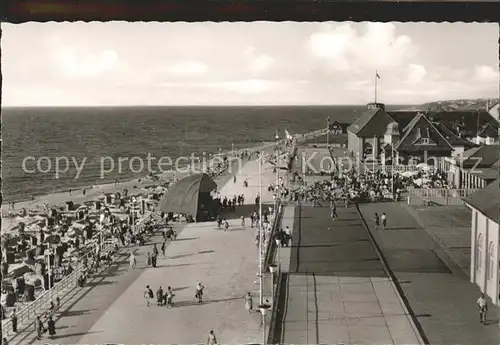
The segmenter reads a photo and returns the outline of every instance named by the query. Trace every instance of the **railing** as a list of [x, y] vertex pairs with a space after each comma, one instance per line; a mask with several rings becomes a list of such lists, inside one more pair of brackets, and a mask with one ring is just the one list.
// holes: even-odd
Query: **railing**
[[409, 188], [408, 191], [407, 201], [408, 205], [428, 205], [426, 206], [435, 205], [464, 205], [464, 199], [474, 193], [478, 189], [456, 189], [434, 188]]
[[[52, 288], [44, 292], [39, 296], [34, 301], [23, 307], [16, 313], [17, 319], [17, 324], [18, 328], [24, 326], [25, 328], [33, 324], [37, 315], [40, 315], [46, 312], [50, 306], [50, 302], [55, 302], [57, 297], [62, 298], [70, 290], [74, 288], [85, 269], [85, 267], [81, 260], [76, 268], [68, 275], [64, 277], [58, 282], [53, 284]], [[2, 320], [2, 333], [8, 336], [14, 335], [12, 328], [12, 319]], [[112, 249], [115, 243], [116, 242], [108, 240], [104, 242], [103, 253]], [[91, 250], [83, 256], [92, 256], [92, 250]]]
[[275, 208], [275, 215], [272, 226], [265, 249], [264, 261], [263, 266], [263, 271], [266, 272], [269, 270], [269, 266], [273, 263], [273, 255], [276, 248], [276, 243], [274, 239], [274, 236], [277, 230], [280, 226], [283, 209], [281, 201], [277, 200]]

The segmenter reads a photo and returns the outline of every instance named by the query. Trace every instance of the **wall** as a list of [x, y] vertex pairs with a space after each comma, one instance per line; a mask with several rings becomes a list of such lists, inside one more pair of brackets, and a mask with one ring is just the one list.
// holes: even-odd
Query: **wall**
[[[470, 276], [472, 282], [479, 286], [480, 290], [490, 297], [495, 305], [499, 305], [499, 269], [499, 225], [495, 222], [485, 216], [476, 209], [472, 208], [471, 241], [471, 272]], [[493, 270], [491, 278], [488, 273], [488, 269], [490, 264], [490, 254], [489, 249], [490, 243], [493, 243], [493, 260]], [[478, 250], [479, 244], [478, 240], [481, 240], [482, 249]], [[480, 266], [476, 267], [477, 260], [480, 260]], [[476, 216], [477, 218], [477, 229], [476, 226]]]
[[348, 132], [348, 148], [349, 154], [353, 151], [355, 155], [362, 156], [363, 146], [363, 144], [362, 139], [357, 137], [354, 133]]

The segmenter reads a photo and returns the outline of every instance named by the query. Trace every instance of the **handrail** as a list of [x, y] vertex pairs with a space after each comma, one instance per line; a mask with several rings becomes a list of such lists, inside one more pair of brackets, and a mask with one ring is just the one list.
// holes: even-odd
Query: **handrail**
[[276, 287], [273, 286], [273, 292], [271, 321], [270, 322], [267, 337], [267, 344], [275, 344], [275, 337], [276, 325], [277, 317], [279, 309], [279, 294], [282, 284], [283, 276], [281, 271], [276, 272]]
[[272, 256], [276, 244], [274, 240], [274, 236], [281, 222], [281, 218], [283, 210], [282, 204], [280, 200], [276, 200], [275, 215], [273, 222], [273, 225], [265, 248], [264, 265], [264, 272], [267, 272], [269, 267], [272, 263]]

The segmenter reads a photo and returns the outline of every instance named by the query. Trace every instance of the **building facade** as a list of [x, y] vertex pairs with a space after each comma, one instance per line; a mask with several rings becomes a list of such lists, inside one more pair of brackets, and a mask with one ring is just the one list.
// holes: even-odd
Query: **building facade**
[[485, 295], [489, 296], [495, 305], [500, 305], [500, 271], [499, 256], [500, 241], [499, 234], [500, 230], [499, 221], [500, 197], [499, 179], [495, 182], [471, 195], [466, 201], [467, 206], [472, 210], [471, 239], [470, 281], [478, 286]]

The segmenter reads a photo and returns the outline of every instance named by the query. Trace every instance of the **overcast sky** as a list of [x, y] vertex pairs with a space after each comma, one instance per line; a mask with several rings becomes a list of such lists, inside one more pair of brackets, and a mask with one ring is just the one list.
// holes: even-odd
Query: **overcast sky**
[[498, 97], [499, 82], [498, 61], [498, 24], [464, 23], [332, 23], [257, 22], [252, 23], [142, 23], [113, 22], [109, 23], [46, 23], [2, 24], [3, 106], [187, 105], [362, 104], [373, 101], [375, 70], [379, 72], [378, 100], [390, 104], [416, 104], [436, 100], [467, 98]]

